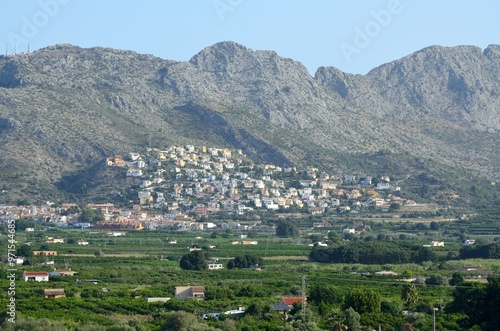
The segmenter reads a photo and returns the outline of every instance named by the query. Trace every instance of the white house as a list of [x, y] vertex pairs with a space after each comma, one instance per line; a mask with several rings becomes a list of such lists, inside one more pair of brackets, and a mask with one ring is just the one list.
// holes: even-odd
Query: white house
[[13, 259], [12, 262], [14, 264], [18, 265], [22, 265], [24, 262], [24, 257], [17, 257]]
[[225, 267], [222, 264], [217, 261], [208, 261], [207, 265], [209, 270], [215, 270], [222, 269]]
[[126, 173], [126, 176], [129, 177], [139, 177], [143, 175], [143, 171], [141, 169], [129, 168]]
[[384, 276], [397, 276], [398, 274], [394, 272], [390, 271], [378, 271], [380, 272], [376, 272], [375, 275]]
[[107, 236], [112, 237], [126, 236], [125, 235], [127, 234], [124, 232], [120, 232], [112, 231], [114, 232], [109, 232], [108, 231]]
[[59, 237], [47, 237], [46, 243], [64, 243], [64, 239]]
[[49, 273], [50, 276], [74, 276], [77, 272], [74, 271], [70, 269], [56, 269]]
[[242, 241], [242, 243], [240, 244], [247, 245], [258, 245], [258, 241], [252, 240], [250, 241]]
[[381, 182], [377, 183], [376, 189], [379, 190], [386, 190], [391, 188], [390, 183], [384, 182]]
[[154, 302], [167, 302], [172, 298], [168, 297], [150, 297], [152, 298], [147, 298], [147, 302], [149, 303]]
[[49, 273], [47, 272], [32, 272], [27, 271], [23, 272], [23, 278], [25, 282], [32, 281], [40, 282], [49, 280]]

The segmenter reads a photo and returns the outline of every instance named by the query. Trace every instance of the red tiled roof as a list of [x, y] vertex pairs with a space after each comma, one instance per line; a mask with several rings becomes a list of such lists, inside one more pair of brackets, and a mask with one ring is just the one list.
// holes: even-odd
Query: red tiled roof
[[300, 297], [282, 297], [282, 303], [286, 305], [293, 305], [295, 303], [302, 303], [302, 298]]
[[48, 272], [33, 272], [25, 271], [24, 274], [24, 276], [29, 276], [33, 277], [40, 276], [47, 276], [49, 275]]

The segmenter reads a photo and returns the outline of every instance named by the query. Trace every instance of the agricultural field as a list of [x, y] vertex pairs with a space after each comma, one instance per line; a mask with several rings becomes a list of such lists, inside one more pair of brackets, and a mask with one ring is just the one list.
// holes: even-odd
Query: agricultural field
[[[124, 231], [122, 236], [109, 236], [107, 231], [91, 229], [36, 228], [33, 232], [17, 231], [15, 247], [29, 253], [36, 251], [57, 251], [57, 256], [26, 256], [24, 264], [15, 266], [15, 290], [16, 316], [19, 323], [45, 324], [47, 330], [175, 330], [175, 319], [189, 320], [192, 325], [200, 325], [200, 330], [298, 330], [299, 319], [311, 321], [316, 328], [303, 330], [330, 330], [336, 325], [345, 325], [354, 316], [358, 323], [350, 324], [353, 329], [380, 328], [384, 330], [394, 330], [408, 324], [419, 330], [430, 330], [433, 308], [437, 308], [436, 322], [440, 330], [453, 329], [462, 331], [466, 314], [446, 311], [446, 307], [453, 305], [458, 283], [450, 285], [455, 276], [470, 283], [461, 284], [465, 290], [474, 284], [485, 284], [487, 278], [500, 275], [499, 259], [458, 259], [464, 246], [462, 240], [471, 236], [482, 243], [495, 243], [498, 237], [492, 231], [495, 225], [450, 222], [421, 226], [414, 222], [372, 222], [369, 229], [341, 239], [341, 228], [349, 224], [339, 223], [333, 227], [316, 229], [300, 227], [296, 237], [279, 237], [272, 233], [255, 233], [233, 230], [215, 232], [171, 231]], [[314, 250], [356, 245], [386, 245], [399, 244], [423, 246], [432, 240], [443, 240], [444, 246], [426, 248], [434, 254], [432, 259], [415, 263], [329, 263], [314, 261]], [[215, 260], [225, 268], [218, 270], [182, 270], [179, 260], [199, 248], [208, 260]], [[75, 271], [73, 276], [50, 276], [49, 282], [24, 282], [23, 271], [53, 271], [55, 268]], [[177, 286], [204, 286], [205, 300], [185, 300], [173, 298]], [[227, 269], [228, 263], [237, 256], [256, 256], [263, 259], [260, 269]], [[271, 305], [280, 303], [282, 297], [303, 297], [308, 301], [303, 310], [298, 306], [284, 314], [271, 309]], [[246, 313], [244, 317], [202, 320], [199, 316], [207, 312], [234, 310], [244, 306]], [[44, 298], [44, 289], [64, 289], [65, 298]], [[413, 284], [419, 298], [412, 301], [403, 295], [409, 284]], [[9, 289], [8, 268], [3, 268], [0, 276], [2, 288]], [[0, 293], [0, 303], [5, 308], [10, 300], [8, 290]], [[0, 238], [2, 250], [7, 253], [9, 242], [5, 231]], [[62, 238], [64, 243], [45, 243], [48, 237]], [[148, 298], [172, 298], [166, 302], [148, 302]], [[9, 330], [8, 315], [4, 314], [4, 329]], [[255, 240], [256, 244], [242, 245], [243, 240]], [[356, 306], [355, 312], [349, 311], [347, 304]], [[89, 245], [78, 245], [78, 240], [85, 240]], [[311, 245], [320, 241], [329, 246]], [[393, 273], [385, 275], [375, 274], [382, 271]], [[242, 239], [241, 235], [247, 235], [252, 239]]]

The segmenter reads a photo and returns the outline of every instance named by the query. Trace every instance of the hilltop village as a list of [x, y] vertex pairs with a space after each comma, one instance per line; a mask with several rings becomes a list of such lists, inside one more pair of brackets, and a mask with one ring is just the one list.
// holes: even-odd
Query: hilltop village
[[[179, 230], [203, 230], [221, 227], [221, 220], [225, 227], [240, 227], [237, 220], [253, 221], [256, 225], [261, 217], [274, 218], [310, 218], [317, 215], [315, 226], [325, 226], [322, 215], [341, 214], [352, 215], [369, 212], [384, 212], [398, 210], [402, 207], [418, 210], [422, 205], [400, 197], [400, 187], [392, 183], [389, 175], [374, 178], [370, 176], [359, 177], [354, 175], [334, 176], [314, 168], [302, 170], [292, 167], [282, 167], [270, 164], [254, 164], [241, 151], [224, 148], [210, 148], [187, 145], [182, 147], [171, 147], [163, 150], [149, 149], [144, 153], [131, 153], [125, 156], [115, 155], [106, 159], [106, 167], [123, 169], [123, 177], [132, 184], [128, 195], [130, 208], [119, 208], [112, 203], [88, 204], [82, 212], [75, 203], [53, 204], [49, 202], [43, 206], [32, 206], [21, 203], [16, 206], [0, 206], [3, 219], [16, 218], [47, 222], [57, 226], [86, 227], [94, 226], [105, 229], [155, 229], [175, 228]], [[114, 192], [115, 196], [126, 193]]]

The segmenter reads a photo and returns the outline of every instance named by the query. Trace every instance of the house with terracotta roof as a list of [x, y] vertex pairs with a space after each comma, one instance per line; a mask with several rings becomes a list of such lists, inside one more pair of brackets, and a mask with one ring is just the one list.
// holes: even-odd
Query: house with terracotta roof
[[47, 272], [36, 272], [24, 271], [23, 274], [23, 278], [25, 282], [32, 281], [40, 282], [49, 280], [49, 273]]
[[293, 305], [296, 304], [302, 305], [303, 299], [305, 304], [306, 302], [307, 304], [306, 298], [298, 297], [282, 297], [280, 303], [273, 305], [272, 306], [274, 310], [280, 311], [284, 311], [288, 310], [293, 309]]
[[66, 297], [65, 294], [64, 289], [44, 289], [44, 297], [47, 298], [57, 298]]

